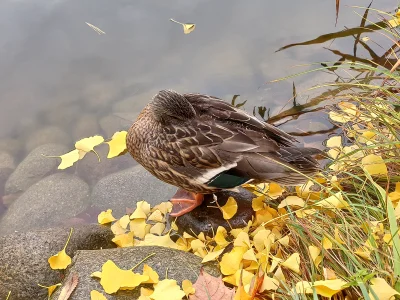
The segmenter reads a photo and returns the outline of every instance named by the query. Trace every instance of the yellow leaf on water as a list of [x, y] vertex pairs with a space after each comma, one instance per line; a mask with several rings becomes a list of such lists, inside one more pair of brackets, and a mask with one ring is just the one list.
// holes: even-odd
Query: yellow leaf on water
[[90, 300], [107, 300], [107, 298], [101, 293], [95, 290], [92, 290], [90, 293]]
[[224, 254], [222, 258], [220, 263], [221, 273], [225, 275], [230, 275], [235, 273], [239, 268], [244, 254], [247, 250], [247, 247], [235, 247], [229, 252]]
[[[398, 292], [394, 289], [382, 278], [372, 278], [374, 279], [370, 279], [371, 283], [370, 287], [378, 297], [379, 300], [394, 300], [394, 296], [396, 295], [400, 295], [400, 293]], [[371, 299], [375, 299], [371, 292], [369, 295]]]
[[282, 201], [278, 206], [278, 208], [282, 208], [288, 206], [295, 206], [304, 207], [305, 203], [303, 199], [297, 196], [289, 196], [282, 200]]
[[222, 252], [224, 251], [224, 249], [220, 249], [220, 250], [212, 252], [207, 253], [207, 255], [203, 258], [202, 263], [204, 263], [214, 260], [219, 257]]
[[386, 175], [388, 172], [386, 165], [383, 160], [382, 157], [374, 154], [370, 154], [362, 158], [361, 163], [365, 171], [369, 173], [371, 175]]
[[155, 284], [159, 282], [159, 276], [149, 265], [145, 264], [144, 263], [143, 270], [143, 275], [146, 275], [150, 278], [146, 281], [142, 283], [146, 283]]
[[52, 295], [56, 288], [62, 285], [63, 284], [59, 283], [54, 285], [48, 286], [44, 286], [39, 284], [37, 285], [43, 288], [46, 288], [48, 291], [48, 299], [50, 299], [51, 295]]
[[154, 291], [150, 296], [151, 299], [158, 300], [166, 300], [164, 299], [173, 300], [182, 300], [183, 297], [185, 297], [185, 292], [181, 290], [181, 289], [177, 283], [176, 280], [169, 279], [165, 279], [161, 281], [154, 285]]
[[119, 289], [124, 290], [129, 290], [133, 289], [149, 279], [149, 276], [136, 273], [134, 273], [130, 270], [124, 270], [119, 268], [115, 263], [110, 260], [103, 264], [102, 269], [102, 274], [100, 282], [103, 288], [106, 293], [111, 294], [117, 292]]
[[285, 260], [287, 261], [282, 262], [281, 265], [282, 266], [293, 271], [298, 274], [301, 274], [300, 269], [300, 257], [299, 253], [293, 253], [293, 254], [289, 256], [290, 257]]
[[329, 114], [330, 119], [336, 122], [341, 123], [345, 123], [352, 120], [353, 118], [353, 117], [346, 114], [342, 112], [330, 111]]
[[217, 244], [218, 245], [223, 248], [227, 246], [230, 243], [224, 238], [227, 236], [227, 232], [225, 228], [221, 226], [218, 226], [216, 234], [214, 240]]
[[225, 205], [221, 207], [221, 210], [223, 214], [223, 218], [226, 220], [228, 220], [232, 218], [236, 213], [238, 208], [236, 200], [232, 197], [229, 197]]
[[131, 214], [130, 219], [146, 219], [148, 214], [150, 213], [150, 204], [145, 201], [140, 201], [136, 203], [136, 207], [135, 211]]
[[71, 258], [70, 256], [66, 254], [66, 248], [70, 240], [73, 230], [72, 228], [71, 228], [69, 236], [66, 243], [64, 247], [61, 251], [54, 255], [49, 258], [48, 261], [49, 264], [52, 269], [66, 269], [71, 263]]
[[318, 295], [319, 295], [330, 298], [334, 295], [341, 291], [347, 283], [341, 279], [333, 279], [335, 280], [331, 280], [315, 281], [314, 283], [305, 281], [298, 282], [296, 285], [296, 292], [299, 293], [303, 294], [307, 293], [313, 293], [313, 287]]
[[127, 149], [126, 143], [126, 139], [127, 133], [126, 131], [115, 132], [114, 134], [109, 142], [105, 142], [109, 145], [109, 152], [107, 156], [107, 158], [112, 158], [117, 156], [123, 152]]
[[86, 152], [94, 151], [94, 147], [99, 145], [104, 142], [104, 138], [102, 136], [96, 135], [97, 136], [87, 137], [89, 138], [84, 138], [80, 140], [75, 143], [75, 147], [78, 151], [79, 150]]
[[130, 247], [134, 246], [134, 232], [127, 232], [129, 233], [122, 234], [115, 236], [112, 240], [117, 246], [122, 247]]
[[72, 165], [80, 159], [79, 152], [79, 150], [75, 149], [63, 155], [59, 156], [47, 156], [50, 157], [57, 157], [61, 158], [61, 162], [59, 166], [58, 165], [58, 169], [65, 169], [72, 166]]
[[193, 286], [192, 282], [188, 280], [183, 280], [182, 283], [182, 289], [184, 292], [187, 298], [190, 294], [194, 294], [195, 292], [195, 288]]
[[359, 110], [358, 110], [356, 105], [352, 103], [348, 102], [339, 102], [338, 105], [339, 108], [344, 112], [351, 116], [355, 116], [359, 115]]
[[334, 136], [330, 138], [326, 141], [326, 146], [330, 148], [340, 148], [342, 145], [342, 137], [340, 136]]
[[110, 209], [106, 210], [108, 211], [102, 211], [98, 216], [98, 223], [103, 225], [104, 224], [110, 223], [116, 220], [113, 216], [112, 214], [112, 210]]
[[166, 227], [164, 223], [157, 223], [151, 227], [150, 232], [152, 234], [160, 235], [164, 232], [165, 228]]

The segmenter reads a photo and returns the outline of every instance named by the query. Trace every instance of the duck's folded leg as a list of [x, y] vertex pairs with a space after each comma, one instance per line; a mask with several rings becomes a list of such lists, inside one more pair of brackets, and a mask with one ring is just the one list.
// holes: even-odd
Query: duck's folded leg
[[198, 194], [181, 189], [179, 189], [170, 201], [173, 205], [173, 206], [172, 210], [170, 214], [172, 217], [176, 217], [181, 216], [191, 211], [197, 207], [197, 206], [201, 205], [204, 199], [204, 198], [203, 194]]

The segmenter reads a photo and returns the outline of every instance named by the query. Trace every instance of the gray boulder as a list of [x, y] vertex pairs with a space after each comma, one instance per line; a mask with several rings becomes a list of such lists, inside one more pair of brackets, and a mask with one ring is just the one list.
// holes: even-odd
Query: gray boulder
[[56, 171], [61, 159], [44, 157], [43, 155], [50, 156], [61, 155], [66, 153], [70, 150], [66, 146], [58, 144], [46, 144], [38, 147], [29, 153], [25, 159], [20, 163], [8, 179], [6, 183], [5, 190], [6, 194], [13, 194], [26, 191], [29, 187], [39, 181], [46, 176]]
[[99, 208], [103, 210], [112, 208], [116, 217], [125, 214], [126, 208], [136, 208], [136, 202], [145, 200], [153, 206], [161, 202], [169, 200], [175, 193], [178, 188], [160, 181], [144, 169], [140, 164], [136, 166], [110, 175], [109, 175], [101, 179], [94, 187], [91, 196], [91, 205]]
[[62, 220], [73, 217], [86, 208], [89, 198], [89, 187], [86, 183], [76, 176], [65, 173], [57, 173], [47, 177], [33, 185], [22, 195], [13, 202], [3, 217], [0, 221], [0, 235], [10, 233], [16, 231], [27, 231], [36, 228], [48, 228], [59, 224]]
[[45, 144], [53, 143], [67, 145], [71, 143], [71, 139], [70, 136], [58, 127], [54, 126], [49, 126], [38, 130], [29, 135], [26, 140], [25, 149], [27, 153], [28, 153], [39, 146]]
[[[101, 267], [107, 260], [111, 260], [118, 266], [123, 269], [130, 269], [150, 254], [155, 254], [144, 262], [154, 269], [159, 275], [160, 280], [165, 279], [165, 275], [168, 269], [168, 278], [176, 280], [179, 285], [186, 279], [195, 282], [202, 266], [201, 262], [201, 258], [193, 254], [178, 250], [156, 246], [142, 246], [135, 247], [111, 249], [95, 251], [78, 251], [75, 256], [66, 276], [64, 282], [67, 282], [74, 273], [78, 275], [79, 283], [69, 300], [73, 300], [90, 299], [90, 290], [96, 290], [103, 293], [109, 300], [114, 299], [122, 300], [137, 299], [140, 294], [140, 287], [130, 291], [120, 291], [112, 295], [106, 294], [102, 288], [98, 279], [91, 278], [90, 274], [96, 271], [101, 271]], [[203, 264], [206, 272], [214, 276], [220, 276], [218, 268], [214, 263]], [[55, 292], [51, 298], [53, 300], [57, 300], [61, 290], [61, 288]], [[143, 269], [143, 264], [136, 268], [137, 272], [141, 273]]]
[[12, 155], [11, 156], [8, 152], [2, 151], [0, 151], [0, 169], [5, 168], [14, 169], [15, 167], [14, 163], [14, 159]]
[[15, 158], [20, 151], [21, 147], [21, 140], [12, 138], [3, 138], [1, 139], [0, 140], [0, 149], [1, 151], [5, 151], [9, 153], [12, 153]]
[[75, 126], [73, 130], [73, 135], [74, 141], [75, 141], [95, 135], [101, 135], [100, 128], [98, 121], [96, 116], [92, 114], [84, 114], [76, 121]]
[[[69, 226], [62, 228], [55, 228], [39, 231], [31, 231], [24, 233], [14, 233], [0, 238], [0, 299], [5, 299], [9, 291], [11, 291], [11, 295], [10, 299], [14, 300], [37, 299], [47, 299], [47, 290], [38, 286], [37, 284], [48, 286], [61, 282], [63, 272], [51, 269], [47, 261], [50, 256], [54, 255], [62, 249], [67, 241], [70, 230]], [[77, 250], [89, 250], [116, 247], [111, 241], [113, 234], [108, 227], [99, 225], [75, 226], [70, 240], [66, 249], [66, 253], [72, 257]]]

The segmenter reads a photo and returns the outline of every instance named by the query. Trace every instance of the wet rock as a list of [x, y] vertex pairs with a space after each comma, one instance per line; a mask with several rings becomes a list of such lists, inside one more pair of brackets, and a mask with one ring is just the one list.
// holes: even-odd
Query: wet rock
[[137, 165], [137, 166], [109, 175], [101, 179], [94, 187], [91, 196], [91, 205], [103, 210], [112, 208], [115, 213], [114, 216], [122, 216], [125, 212], [126, 208], [136, 208], [136, 202], [145, 200], [151, 204], [152, 206], [168, 200], [173, 196], [177, 188], [167, 184], [159, 180], [144, 169], [141, 165]]
[[6, 168], [0, 168], [0, 199], [4, 196], [5, 192], [5, 185], [10, 175], [12, 174], [13, 170], [14, 169]]
[[46, 144], [38, 147], [29, 153], [25, 159], [20, 163], [8, 179], [6, 183], [5, 190], [6, 194], [13, 194], [26, 191], [29, 187], [57, 170], [60, 160], [55, 158], [44, 157], [43, 155], [50, 156], [61, 155], [68, 152], [69, 150], [66, 146], [58, 144]]
[[111, 138], [115, 132], [117, 132], [123, 130], [128, 130], [131, 125], [134, 122], [129, 119], [127, 120], [121, 116], [114, 114], [110, 115], [108, 115], [100, 119], [99, 123], [102, 130], [105, 134], [105, 138]]
[[52, 107], [44, 113], [44, 119], [48, 124], [62, 128], [71, 128], [72, 124], [76, 121], [77, 117], [81, 115], [82, 109], [81, 105], [77, 103], [66, 103], [62, 104], [58, 104]]
[[25, 148], [26, 152], [30, 152], [37, 147], [44, 144], [54, 143], [57, 144], [70, 145], [72, 141], [70, 137], [61, 129], [55, 126], [49, 126], [36, 131], [29, 136], [26, 141]]
[[53, 227], [63, 220], [73, 217], [82, 211], [87, 207], [89, 196], [89, 185], [76, 176], [65, 173], [58, 173], [49, 176], [34, 184], [12, 203], [7, 212], [0, 222], [0, 235], [7, 234], [16, 231], [25, 231], [37, 228], [39, 229]]
[[[16, 300], [41, 299], [47, 299], [47, 290], [38, 286], [37, 283], [48, 286], [62, 281], [63, 271], [52, 270], [49, 266], [47, 259], [61, 250], [64, 246], [68, 238], [70, 227], [62, 227], [38, 231], [31, 231], [23, 233], [15, 233], [0, 237], [0, 299], [5, 299], [9, 291], [11, 291], [11, 295], [10, 299]], [[73, 257], [77, 250], [89, 250], [116, 247], [111, 241], [113, 234], [108, 227], [99, 225], [81, 225], [75, 226], [70, 240], [66, 249], [67, 254]]]
[[91, 114], [85, 114], [80, 117], [77, 121], [75, 125], [75, 127], [73, 131], [73, 137], [75, 141], [88, 137], [95, 135], [101, 135], [101, 131], [96, 116], [95, 116]]
[[[176, 223], [180, 231], [193, 232], [197, 234], [204, 231], [204, 234], [212, 236], [213, 233], [217, 231], [218, 226], [222, 226], [229, 230], [230, 228], [228, 222], [223, 219], [221, 211], [217, 208], [206, 207], [209, 206], [216, 206], [213, 199], [212, 195], [206, 195], [203, 203], [192, 211], [177, 218]], [[222, 206], [225, 204], [229, 197], [233, 197], [237, 202], [238, 206], [238, 210], [236, 214], [229, 222], [233, 228], [238, 228], [246, 226], [247, 222], [251, 220], [254, 212], [252, 208], [252, 200], [255, 196], [254, 194], [243, 188], [239, 188], [240, 192], [225, 191], [216, 193], [219, 205]]]
[[11, 156], [8, 152], [2, 151], [0, 151], [0, 169], [5, 168], [10, 169], [14, 169], [15, 167], [14, 163], [14, 159], [12, 155]]
[[[168, 269], [168, 278], [176, 280], [179, 285], [186, 279], [195, 282], [202, 266], [201, 262], [201, 258], [193, 254], [168, 248], [156, 246], [142, 246], [140, 247], [135, 247], [111, 249], [94, 251], [78, 251], [74, 258], [64, 282], [68, 281], [72, 274], [76, 273], [79, 278], [79, 283], [69, 300], [90, 299], [90, 290], [96, 290], [102, 292], [109, 300], [114, 299], [122, 300], [137, 299], [140, 294], [140, 287], [130, 291], [120, 291], [112, 295], [106, 295], [100, 284], [98, 279], [92, 278], [89, 275], [95, 271], [101, 271], [101, 266], [108, 260], [112, 260], [119, 268], [130, 269], [150, 254], [155, 253], [152, 257], [148, 258], [145, 262], [159, 274], [160, 280], [165, 279], [166, 272]], [[205, 271], [214, 276], [220, 276], [218, 268], [215, 264], [203, 264]], [[61, 288], [50, 298], [54, 300], [58, 299]], [[142, 272], [143, 267], [141, 264], [136, 270]]]
[[121, 87], [117, 82], [100, 80], [100, 81], [96, 80], [94, 83], [87, 85], [83, 93], [84, 102], [89, 110], [93, 111], [97, 111], [105, 109], [117, 96], [120, 91]]

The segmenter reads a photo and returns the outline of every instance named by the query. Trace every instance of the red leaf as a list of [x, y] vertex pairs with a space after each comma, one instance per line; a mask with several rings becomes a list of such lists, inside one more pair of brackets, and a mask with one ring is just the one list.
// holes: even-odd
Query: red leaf
[[195, 289], [195, 294], [189, 296], [189, 300], [205, 300], [203, 299], [212, 300], [233, 300], [235, 291], [225, 286], [223, 281], [221, 277], [215, 277], [207, 273], [201, 268], [200, 274], [197, 280], [193, 286]]
[[68, 280], [63, 287], [60, 294], [58, 298], [58, 300], [68, 300], [72, 293], [75, 289], [78, 283], [79, 279], [77, 274], [75, 272]]

